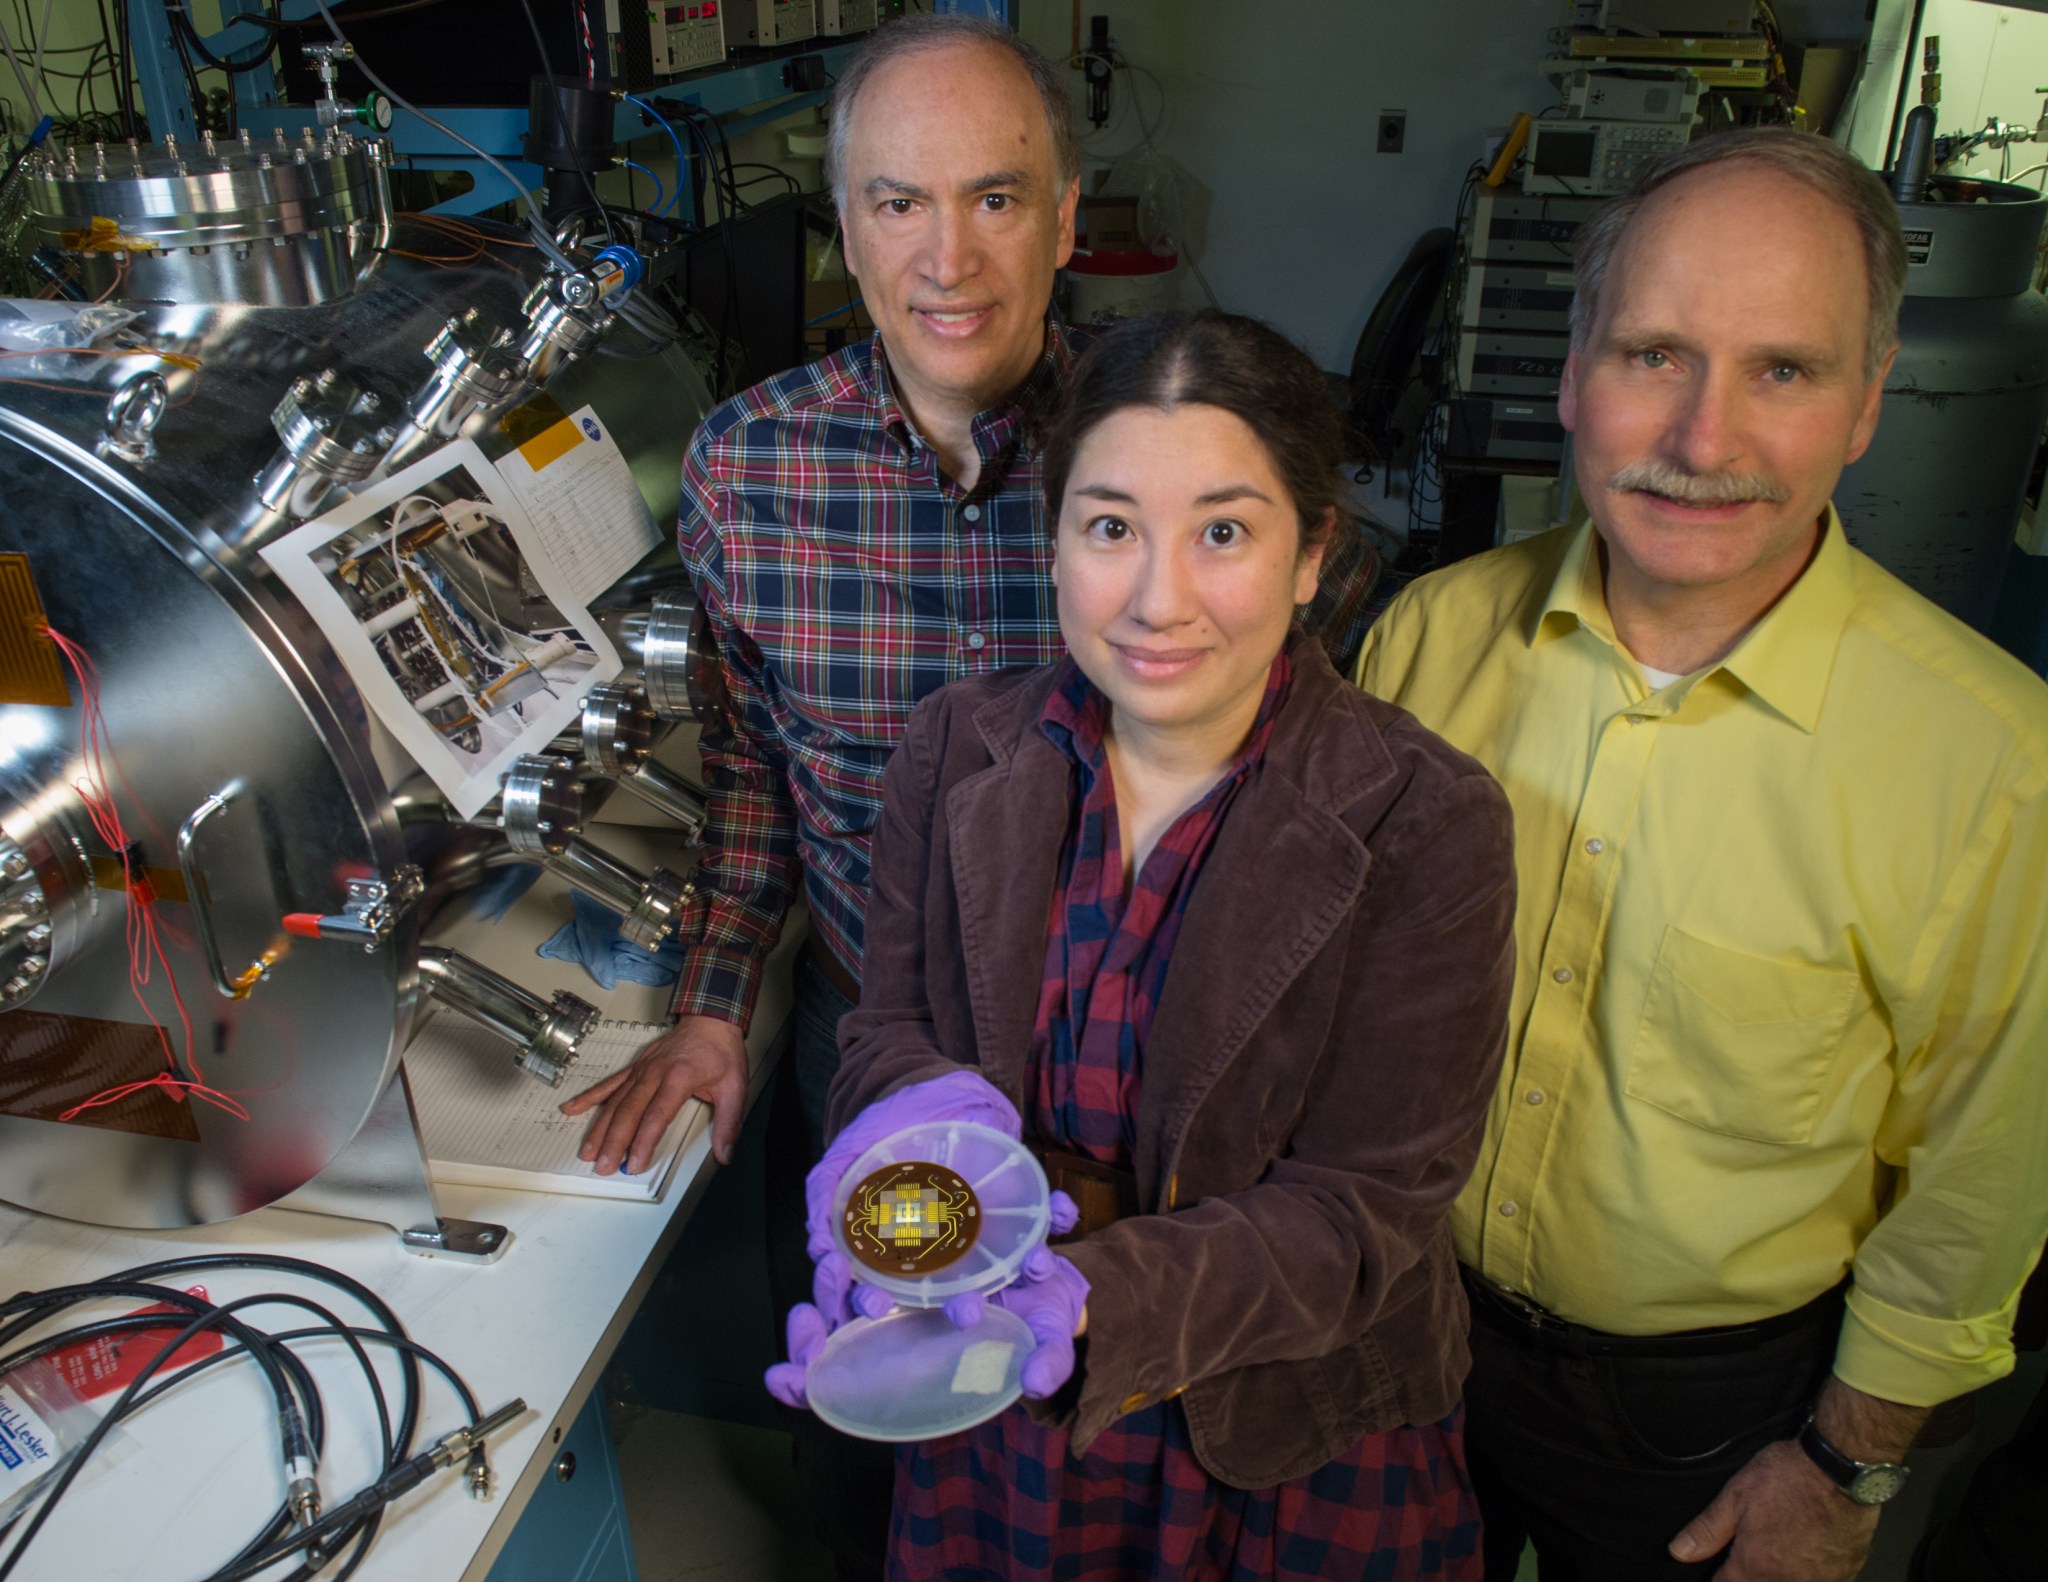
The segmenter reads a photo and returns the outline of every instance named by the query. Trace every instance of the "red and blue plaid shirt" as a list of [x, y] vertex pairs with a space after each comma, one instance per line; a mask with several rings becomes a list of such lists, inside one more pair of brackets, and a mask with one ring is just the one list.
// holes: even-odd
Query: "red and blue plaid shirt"
[[[1456, 1413], [1436, 1424], [1369, 1434], [1319, 1469], [1271, 1488], [1248, 1492], [1219, 1483], [1200, 1465], [1181, 1403], [1167, 1399], [1123, 1416], [1077, 1456], [1063, 1431], [1037, 1425], [1020, 1404], [974, 1429], [899, 1450], [888, 1573], [892, 1582], [1011, 1576], [1158, 1582], [1195, 1577], [1223, 1582], [1302, 1582], [1336, 1578], [1473, 1579], [1479, 1573], [1479, 1527]], [[1104, 742], [1109, 705], [1074, 666], [1049, 696], [1040, 727], [1075, 763], [1075, 811], [1051, 908], [1027, 1085], [1030, 1129], [1039, 1143], [1128, 1169], [1132, 1160], [1145, 1045], [1179, 929], [1209, 849], [1240, 788], [1261, 760], [1288, 688], [1292, 668], [1284, 652], [1276, 659], [1246, 744], [1224, 777], [1163, 833], [1126, 890], [1116, 799]]]
[[[714, 409], [695, 433], [684, 458], [680, 550], [719, 647], [732, 710], [701, 739], [711, 818], [695, 879], [703, 910], [677, 986], [674, 1011], [747, 1023], [764, 961], [802, 878], [816, 935], [835, 958], [857, 973], [862, 962], [871, 837], [879, 816], [882, 771], [918, 701], [947, 682], [976, 672], [1044, 663], [1061, 656], [1037, 453], [1026, 433], [1057, 399], [1074, 354], [1067, 331], [1052, 321], [1043, 358], [1014, 396], [976, 417], [971, 431], [982, 473], [971, 491], [947, 477], [893, 394], [878, 337], [767, 381]], [[1330, 558], [1311, 619], [1336, 658], [1357, 650], [1369, 620], [1365, 602], [1378, 567], [1362, 534], [1348, 534]]]
[[1109, 708], [1106, 698], [1071, 661], [1047, 700], [1039, 728], [1074, 763], [1076, 812], [1051, 908], [1032, 1046], [1031, 1132], [1045, 1145], [1127, 1169], [1133, 1160], [1143, 1050], [1192, 887], [1226, 812], [1252, 766], [1262, 758], [1292, 673], [1284, 650], [1274, 661], [1247, 743], [1220, 781], [1164, 831], [1127, 888], [1115, 790], [1105, 747]]

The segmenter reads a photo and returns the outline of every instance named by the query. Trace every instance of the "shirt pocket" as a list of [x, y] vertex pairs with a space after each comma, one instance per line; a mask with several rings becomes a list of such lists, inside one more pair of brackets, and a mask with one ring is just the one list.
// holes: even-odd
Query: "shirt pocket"
[[1709, 943], [1667, 926], [1652, 974], [1625, 1085], [1627, 1095], [1710, 1131], [1764, 1143], [1805, 1145], [1813, 1135], [1826, 1081], [1859, 991], [1855, 972], [1761, 957]]

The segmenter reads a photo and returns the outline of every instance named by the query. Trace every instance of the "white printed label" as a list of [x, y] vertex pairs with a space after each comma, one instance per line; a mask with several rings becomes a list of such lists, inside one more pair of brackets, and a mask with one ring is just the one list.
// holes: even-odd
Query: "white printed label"
[[57, 1440], [49, 1426], [11, 1389], [0, 1385], [0, 1499], [26, 1488], [45, 1471], [56, 1454]]
[[958, 1362], [951, 1386], [952, 1394], [990, 1395], [1000, 1392], [1006, 1381], [1009, 1362], [1017, 1347], [1010, 1342], [986, 1340], [969, 1345], [963, 1352]]

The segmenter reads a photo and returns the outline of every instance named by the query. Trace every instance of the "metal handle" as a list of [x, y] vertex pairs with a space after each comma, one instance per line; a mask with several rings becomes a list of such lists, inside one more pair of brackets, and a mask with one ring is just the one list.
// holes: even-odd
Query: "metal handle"
[[236, 1000], [246, 997], [254, 977], [239, 985], [227, 976], [214, 932], [208, 893], [196, 856], [196, 840], [202, 824], [224, 810], [243, 789], [241, 781], [235, 781], [208, 796], [181, 826], [177, 839], [177, 855], [197, 933], [214, 987], [225, 998]]

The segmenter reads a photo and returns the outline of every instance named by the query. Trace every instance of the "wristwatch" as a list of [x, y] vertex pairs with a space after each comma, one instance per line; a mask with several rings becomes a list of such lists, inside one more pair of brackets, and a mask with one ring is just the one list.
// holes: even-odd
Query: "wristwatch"
[[1865, 1507], [1881, 1505], [1901, 1492], [1910, 1474], [1910, 1469], [1898, 1463], [1857, 1461], [1843, 1453], [1822, 1436], [1810, 1413], [1798, 1436], [1798, 1443], [1815, 1465], [1853, 1501]]

